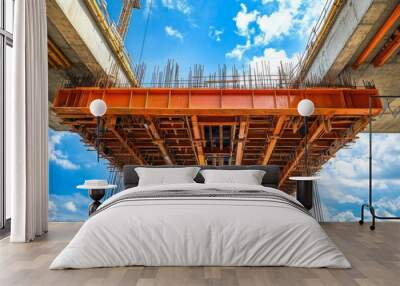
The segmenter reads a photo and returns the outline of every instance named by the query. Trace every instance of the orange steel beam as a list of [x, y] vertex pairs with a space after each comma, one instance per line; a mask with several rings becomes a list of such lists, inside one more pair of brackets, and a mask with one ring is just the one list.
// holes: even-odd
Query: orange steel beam
[[[280, 179], [279, 186], [280, 187], [284, 184], [287, 178], [293, 170], [300, 162], [305, 152], [305, 139], [303, 139], [300, 144], [296, 149], [295, 153], [295, 157], [292, 161], [288, 162], [284, 168]], [[307, 142], [310, 146], [318, 137], [324, 130], [324, 124], [325, 126], [324, 120], [316, 120], [311, 127]]]
[[197, 155], [199, 163], [199, 165], [205, 165], [205, 158], [202, 144], [201, 139], [201, 135], [199, 127], [197, 115], [196, 117], [195, 115], [191, 117], [191, 119], [193, 130], [193, 135], [195, 140], [195, 144], [197, 151]]
[[270, 141], [263, 157], [262, 162], [263, 165], [267, 165], [269, 160], [270, 159], [276, 144], [279, 138], [279, 136], [282, 130], [287, 119], [287, 117], [285, 116], [280, 116], [273, 132], [273, 133], [272, 137]]
[[352, 66], [353, 69], [356, 69], [365, 62], [372, 52], [378, 45], [382, 40], [389, 30], [390, 30], [400, 17], [400, 4], [397, 4], [396, 8], [394, 9], [392, 13], [388, 18], [369, 43], [359, 56], [355, 62]]
[[400, 30], [397, 30], [390, 42], [383, 48], [375, 58], [373, 61], [373, 66], [378, 67], [384, 65], [386, 62], [395, 52], [400, 46]]
[[162, 154], [163, 158], [168, 165], [173, 165], [174, 163], [171, 156], [168, 151], [157, 129], [152, 118], [148, 116], [145, 118], [147, 122], [148, 129], [150, 132], [152, 136], [154, 141], [153, 142], [159, 147], [160, 151]]
[[[107, 89], [93, 88], [60, 89], [53, 103], [54, 110], [61, 115], [90, 114], [89, 105], [95, 99], [103, 99], [108, 106], [107, 115], [148, 115], [159, 116], [184, 115], [188, 116], [197, 115], [219, 116], [274, 115], [288, 115], [293, 116], [297, 115], [297, 105], [299, 101], [306, 98], [312, 100], [316, 106], [315, 115], [368, 115], [368, 96], [378, 95], [377, 89], [323, 88], [295, 89], [257, 89], [253, 90], [245, 89], [193, 89], [177, 88], [173, 89], [165, 88], [111, 88]], [[381, 100], [377, 98], [373, 100], [372, 115], [378, 115], [382, 109]]]
[[237, 146], [236, 157], [235, 164], [237, 165], [241, 165], [243, 157], [243, 154], [245, 142], [247, 138], [247, 134], [249, 125], [248, 118], [241, 118], [239, 130], [239, 140]]

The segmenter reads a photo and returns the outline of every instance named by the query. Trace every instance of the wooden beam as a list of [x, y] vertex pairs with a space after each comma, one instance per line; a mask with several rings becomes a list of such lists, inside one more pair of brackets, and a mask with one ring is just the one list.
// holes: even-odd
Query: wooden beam
[[197, 151], [198, 160], [199, 165], [205, 165], [205, 159], [202, 142], [201, 139], [202, 141], [197, 115], [196, 117], [195, 115], [191, 117], [192, 126], [193, 130], [193, 136], [195, 140], [195, 143], [194, 141]]
[[383, 39], [387, 32], [392, 29], [392, 28], [400, 17], [400, 4], [397, 4], [397, 5], [391, 14], [385, 22], [371, 40], [366, 47], [359, 56], [352, 66], [353, 69], [356, 69], [366, 61], [371, 54], [376, 48]]
[[242, 163], [244, 148], [246, 139], [247, 139], [248, 128], [249, 126], [248, 121], [248, 117], [242, 117], [240, 123], [238, 143], [237, 144], [236, 157], [235, 164], [237, 165], [241, 165]]
[[292, 119], [292, 124], [293, 134], [296, 134], [298, 131], [301, 125], [302, 119], [302, 117], [301, 116], [297, 116]]
[[386, 63], [388, 59], [390, 59], [393, 54], [399, 49], [400, 45], [400, 30], [398, 30], [394, 33], [393, 37], [379, 53], [375, 58], [373, 61], [373, 65], [376, 67], [380, 67]]
[[146, 116], [145, 118], [147, 122], [147, 127], [153, 138], [153, 142], [158, 146], [166, 163], [169, 165], [173, 165], [174, 161], [171, 156], [166, 147], [163, 140], [160, 135], [155, 125], [153, 120], [150, 116]]
[[262, 165], [267, 165], [270, 159], [276, 144], [283, 129], [287, 118], [286, 116], [280, 116], [277, 122], [275, 127], [271, 138], [269, 144], [268, 144], [263, 157], [262, 161]]
[[221, 149], [216, 147], [212, 148], [213, 147], [206, 147], [208, 148], [204, 148], [204, 153], [208, 155], [226, 155], [226, 156], [230, 155], [231, 151], [231, 149], [229, 148], [225, 148]]
[[230, 126], [238, 124], [235, 122], [233, 122], [217, 121], [213, 122], [198, 122], [199, 126]]
[[223, 126], [219, 126], [219, 145], [221, 151], [223, 148]]
[[331, 118], [327, 117], [323, 117], [320, 119], [324, 125], [324, 132], [326, 133], [330, 133], [332, 130], [332, 123]]
[[71, 67], [71, 63], [69, 61], [56, 45], [53, 42], [49, 37], [48, 39], [48, 55], [49, 63], [51, 63], [51, 67], [56, 68], [58, 68], [67, 69]]
[[145, 165], [147, 164], [145, 160], [142, 157], [135, 149], [136, 149], [123, 133], [123, 132], [116, 128], [115, 119], [116, 118], [112, 118], [107, 121], [106, 126], [107, 126], [107, 130], [113, 133], [114, 135], [119, 141], [124, 148], [131, 154], [135, 161], [141, 165]]
[[[305, 138], [304, 138], [296, 149], [293, 160], [287, 163], [283, 170], [279, 183], [279, 187], [281, 187], [285, 182], [291, 173], [299, 163], [305, 152]], [[307, 142], [310, 146], [320, 135], [323, 132], [324, 128], [324, 124], [323, 120], [315, 120], [310, 129]]]
[[231, 142], [230, 146], [231, 148], [231, 152], [229, 156], [229, 165], [232, 165], [233, 155], [234, 147], [234, 143], [236, 135], [236, 127], [237, 129], [236, 125], [232, 125], [234, 126], [231, 126], [230, 142]]

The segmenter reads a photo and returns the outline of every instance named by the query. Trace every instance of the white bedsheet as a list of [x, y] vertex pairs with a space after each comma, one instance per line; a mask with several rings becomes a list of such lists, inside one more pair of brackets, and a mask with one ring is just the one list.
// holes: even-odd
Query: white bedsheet
[[[157, 266], [276, 266], [350, 268], [350, 264], [316, 221], [310, 216], [289, 205], [259, 199], [215, 198], [163, 198], [155, 199], [125, 201], [117, 203], [89, 218], [69, 244], [51, 264], [50, 269], [106, 267], [136, 265]], [[251, 185], [211, 184], [184, 184], [176, 185], [138, 187], [126, 190], [107, 200], [101, 207], [106, 206], [129, 192], [164, 190], [203, 190], [209, 188], [216, 188], [222, 190], [259, 190], [283, 196], [295, 201], [292, 197], [272, 188]]]

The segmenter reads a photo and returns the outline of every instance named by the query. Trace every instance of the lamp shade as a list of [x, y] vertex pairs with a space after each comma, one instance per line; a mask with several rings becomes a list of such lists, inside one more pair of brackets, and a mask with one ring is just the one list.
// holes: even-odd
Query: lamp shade
[[93, 116], [97, 117], [101, 117], [105, 114], [107, 110], [107, 106], [105, 102], [104, 101], [100, 99], [95, 99], [97, 100], [93, 100], [90, 104], [90, 111]]
[[311, 116], [314, 112], [315, 108], [314, 104], [311, 100], [307, 99], [304, 99], [300, 101], [297, 107], [298, 112], [301, 116], [305, 116], [306, 117]]

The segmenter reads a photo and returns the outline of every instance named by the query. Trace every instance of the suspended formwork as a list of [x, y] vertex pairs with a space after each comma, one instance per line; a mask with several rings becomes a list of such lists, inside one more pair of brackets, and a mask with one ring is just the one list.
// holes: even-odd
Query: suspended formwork
[[[96, 121], [90, 113], [89, 106], [93, 99], [103, 99], [109, 108], [102, 120], [103, 133], [98, 148], [102, 157], [106, 158], [112, 166], [119, 168], [126, 164], [161, 165], [166, 164], [189, 165], [237, 165], [272, 164], [281, 166], [280, 188], [287, 191], [291, 190], [293, 186], [288, 179], [289, 176], [302, 174], [304, 169], [303, 162], [305, 139], [302, 135], [303, 121], [296, 109], [299, 101], [306, 98], [312, 100], [316, 107], [314, 115], [308, 121], [308, 129], [309, 163], [313, 172], [317, 172], [338, 150], [355, 140], [358, 133], [364, 129], [368, 122], [368, 104], [369, 96], [379, 95], [375, 88], [366, 88], [242, 89], [192, 88], [67, 88], [59, 90], [53, 105], [53, 109], [64, 124], [69, 126], [72, 131], [79, 133], [85, 143], [92, 147], [96, 147]], [[372, 115], [378, 115], [382, 110], [381, 100], [377, 98], [372, 101]]]

